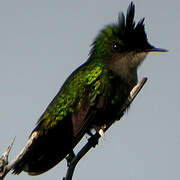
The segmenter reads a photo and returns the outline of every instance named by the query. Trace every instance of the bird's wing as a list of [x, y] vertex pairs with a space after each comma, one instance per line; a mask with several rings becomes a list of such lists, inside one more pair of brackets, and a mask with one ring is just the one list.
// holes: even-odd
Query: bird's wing
[[105, 94], [107, 94], [108, 90], [107, 76], [104, 74], [108, 73], [103, 71], [105, 70], [100, 66], [89, 65], [87, 69], [86, 65], [81, 67], [70, 76], [64, 84], [60, 91], [50, 104], [38, 122], [38, 129], [40, 130], [47, 131], [51, 128], [55, 127], [56, 125], [62, 121], [70, 118], [72, 121], [73, 129], [73, 133], [74, 137], [83, 135], [85, 133], [82, 129], [86, 130], [93, 118], [95, 114], [98, 110], [102, 109], [105, 103]]
[[31, 134], [27, 145], [25, 149], [23, 149], [20, 155], [21, 156], [20, 160], [16, 162], [13, 173], [18, 174], [23, 170], [27, 172], [32, 175], [37, 175], [46, 171], [51, 168], [64, 158], [69, 152], [80, 140], [87, 131], [97, 111], [98, 111], [105, 106], [105, 96], [109, 91], [106, 78], [103, 67], [90, 65], [88, 66], [82, 66], [69, 77], [59, 92], [47, 108], [43, 114], [40, 118], [35, 128]]

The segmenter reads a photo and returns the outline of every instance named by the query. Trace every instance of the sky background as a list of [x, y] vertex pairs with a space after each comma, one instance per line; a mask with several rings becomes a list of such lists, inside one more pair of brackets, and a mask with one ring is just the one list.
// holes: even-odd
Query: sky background
[[[4, 151], [15, 136], [16, 136], [15, 144], [10, 155], [10, 160], [14, 158], [25, 144], [29, 135], [34, 127], [36, 122], [52, 99], [56, 94], [67, 77], [70, 73], [87, 59], [90, 48], [90, 45], [97, 34], [105, 25], [116, 21], [120, 11], [126, 12], [128, 5], [130, 1], [124, 0], [93, 0], [89, 1], [83, 0], [63, 0], [59, 1], [35, 0], [28, 1], [20, 0], [2, 0], [0, 3], [0, 154]], [[105, 140], [101, 140], [98, 146], [90, 151], [80, 162], [75, 171], [73, 179], [80, 180], [86, 179], [87, 180], [97, 179], [108, 180], [117, 180], [121, 179], [126, 180], [176, 180], [180, 179], [180, 174], [179, 170], [180, 164], [180, 121], [179, 117], [180, 113], [180, 97], [179, 99], [180, 85], [179, 81], [180, 73], [180, 58], [179, 60], [180, 44], [179, 36], [180, 28], [180, 1], [176, 0], [170, 1], [158, 0], [136, 0], [136, 21], [145, 16], [145, 27], [150, 43], [157, 47], [170, 49], [168, 53], [155, 53], [149, 54], [145, 61], [138, 71], [139, 79], [145, 76], [148, 77], [148, 81], [135, 100], [128, 113], [107, 132]], [[23, 173], [18, 176], [14, 176], [10, 174], [5, 178], [8, 180], [29, 180], [33, 179], [40, 180], [61, 180], [66, 173], [66, 162], [64, 161], [43, 175], [33, 177]]]

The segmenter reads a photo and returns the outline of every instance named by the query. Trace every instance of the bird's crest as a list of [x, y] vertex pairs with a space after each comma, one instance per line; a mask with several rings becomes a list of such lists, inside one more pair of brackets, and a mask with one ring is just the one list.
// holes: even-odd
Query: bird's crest
[[[133, 2], [131, 2], [128, 7], [126, 17], [125, 17], [124, 13], [121, 12], [118, 17], [118, 21], [117, 25], [116, 25], [118, 29], [117, 34], [118, 35], [120, 39], [128, 41], [128, 39], [132, 41], [132, 39], [136, 38], [142, 41], [142, 40], [147, 41], [146, 32], [145, 34], [144, 25], [144, 19], [146, 18], [143, 18], [136, 24], [134, 20], [135, 10], [135, 6]], [[135, 42], [138, 43], [138, 41]]]
[[135, 10], [135, 6], [133, 2], [131, 2], [128, 7], [126, 17], [125, 16], [123, 12], [119, 13], [118, 19], [117, 23], [114, 23], [107, 26], [101, 31], [92, 44], [92, 48], [90, 52], [90, 55], [102, 55], [106, 53], [107, 56], [108, 50], [108, 44], [115, 42], [116, 42], [121, 45], [121, 50], [132, 51], [130, 50], [140, 49], [146, 46], [148, 42], [147, 41], [147, 37], [144, 28], [144, 18], [143, 18], [136, 24], [134, 20]]

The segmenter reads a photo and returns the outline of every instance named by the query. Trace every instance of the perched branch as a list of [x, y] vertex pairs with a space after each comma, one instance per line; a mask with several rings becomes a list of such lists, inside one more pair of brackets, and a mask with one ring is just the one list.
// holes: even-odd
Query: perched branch
[[27, 143], [20, 153], [19, 153], [17, 157], [9, 163], [8, 162], [8, 156], [13, 145], [15, 138], [13, 141], [9, 146], [5, 152], [4, 152], [0, 158], [0, 180], [3, 180], [10, 170], [13, 169], [14, 165], [21, 160], [25, 152], [26, 153], [28, 151], [31, 145], [36, 138], [37, 138], [38, 135], [35, 131], [29, 139]]
[[[3, 180], [7, 174], [22, 157], [24, 153], [24, 152], [28, 151], [30, 146], [37, 137], [37, 134], [33, 134], [22, 151], [20, 153], [14, 160], [9, 163], [8, 160], [8, 158], [10, 151], [12, 148], [15, 138], [14, 138], [12, 143], [8, 146], [7, 150], [4, 152], [0, 158], [0, 180]], [[71, 161], [67, 171], [66, 177], [63, 178], [63, 180], [71, 180], [76, 166], [80, 160], [91, 148], [96, 146], [98, 143], [98, 141], [101, 136], [100, 132], [97, 132], [89, 138], [88, 141], [83, 147]], [[134, 99], [146, 82], [147, 80], [147, 78], [143, 78], [131, 91], [129, 96], [126, 102], [121, 110], [121, 118], [124, 114], [125, 109], [131, 104]], [[102, 129], [104, 133], [105, 132], [109, 129], [109, 128], [114, 122], [115, 121], [111, 121]]]
[[10, 170], [12, 168], [10, 164], [7, 163], [9, 163], [8, 161], [8, 157], [14, 143], [15, 139], [15, 137], [12, 142], [8, 147], [5, 152], [4, 152], [0, 158], [0, 180], [3, 180], [5, 176]]
[[[96, 132], [94, 135], [89, 138], [87, 143], [84, 146], [71, 161], [66, 174], [66, 177], [63, 178], [63, 180], [71, 180], [76, 166], [81, 159], [91, 148], [96, 146], [98, 143], [98, 141], [101, 136], [99, 132]], [[126, 102], [121, 110], [121, 115], [120, 119], [124, 114], [125, 109], [132, 103], [132, 102], [142, 88], [146, 82], [147, 80], [148, 79], [144, 77], [131, 91], [129, 96]], [[115, 121], [112, 121], [105, 125], [107, 126], [103, 128], [103, 131], [106, 132], [111, 126], [114, 122]]]

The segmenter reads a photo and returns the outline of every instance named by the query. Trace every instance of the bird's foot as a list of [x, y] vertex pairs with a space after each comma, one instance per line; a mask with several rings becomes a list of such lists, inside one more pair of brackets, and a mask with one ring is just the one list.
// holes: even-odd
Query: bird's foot
[[76, 155], [75, 154], [73, 150], [71, 150], [71, 151], [66, 158], [67, 162], [67, 166], [70, 167], [72, 161]]
[[105, 139], [105, 134], [103, 129], [99, 129], [98, 134], [99, 132], [99, 134], [103, 139], [104, 141]]
[[104, 139], [105, 139], [105, 135], [104, 130], [106, 127], [106, 125], [100, 126], [93, 125], [89, 131], [87, 132], [90, 137], [92, 137], [95, 133], [99, 133], [100, 136]]
[[88, 143], [90, 143], [93, 148], [94, 146], [94, 149], [97, 144], [98, 146], [98, 139], [96, 139], [94, 135], [92, 136], [88, 139]]
[[93, 126], [88, 132], [88, 134], [90, 137], [88, 140], [92, 145], [94, 147], [98, 144], [98, 140], [95, 138], [94, 137], [95, 133], [97, 133], [104, 139], [105, 139], [105, 135], [104, 130], [106, 127], [106, 125], [102, 125], [104, 126]]

